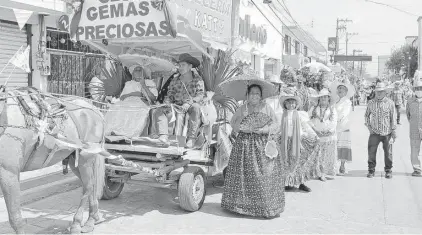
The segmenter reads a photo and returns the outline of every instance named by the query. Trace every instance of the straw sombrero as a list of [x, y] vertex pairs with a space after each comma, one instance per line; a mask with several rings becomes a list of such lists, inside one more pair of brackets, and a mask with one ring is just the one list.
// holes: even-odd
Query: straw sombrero
[[301, 98], [297, 95], [297, 89], [293, 87], [288, 87], [284, 89], [281, 92], [279, 100], [281, 106], [284, 108], [284, 102], [289, 99], [293, 99], [296, 100], [297, 104], [296, 110], [297, 109], [298, 109], [302, 106], [302, 102]]

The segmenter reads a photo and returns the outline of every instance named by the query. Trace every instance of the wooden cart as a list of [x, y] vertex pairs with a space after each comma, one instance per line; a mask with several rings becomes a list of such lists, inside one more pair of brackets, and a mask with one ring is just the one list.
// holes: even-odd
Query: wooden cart
[[[164, 148], [155, 145], [150, 139], [141, 137], [129, 140], [121, 140], [117, 143], [108, 143], [104, 146], [114, 156], [120, 155], [125, 159], [137, 164], [141, 167], [120, 166], [112, 164], [109, 162], [106, 163], [106, 182], [102, 199], [109, 200], [118, 197], [122, 191], [125, 184], [133, 184], [178, 190], [178, 197], [181, 208], [187, 211], [196, 211], [200, 209], [205, 201], [206, 189], [205, 185], [207, 177], [206, 173], [208, 168], [213, 166], [214, 158], [217, 151], [218, 128], [228, 123], [220, 123], [213, 124], [212, 140], [205, 143], [202, 148], [197, 150], [187, 149], [181, 146], [177, 146], [176, 138], [173, 138], [173, 143], [170, 147]], [[154, 170], [154, 172], [147, 172], [139, 167], [149, 168]]]

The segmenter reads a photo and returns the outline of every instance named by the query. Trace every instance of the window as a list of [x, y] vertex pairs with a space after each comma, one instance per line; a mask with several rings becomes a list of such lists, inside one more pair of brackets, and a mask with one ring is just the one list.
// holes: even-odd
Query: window
[[308, 55], [308, 50], [307, 46], [304, 46], [304, 56], [307, 57]]
[[285, 54], [290, 55], [291, 53], [291, 38], [287, 35], [285, 35], [284, 40]]
[[298, 55], [300, 54], [301, 50], [301, 46], [299, 42], [295, 40], [295, 54]]

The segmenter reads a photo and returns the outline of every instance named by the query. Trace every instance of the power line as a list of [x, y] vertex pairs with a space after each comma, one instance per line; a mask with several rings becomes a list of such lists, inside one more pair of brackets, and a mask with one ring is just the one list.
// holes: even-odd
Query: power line
[[[284, 36], [274, 25], [268, 18], [261, 10], [253, 0], [251, 0], [251, 1], [257, 9], [261, 14], [272, 26], [280, 35], [282, 38], [283, 40]], [[283, 25], [285, 25], [290, 32], [297, 38], [297, 40], [301, 42], [297, 36], [289, 29], [288, 28], [285, 24], [278, 16], [277, 14], [276, 16], [280, 21]], [[303, 54], [299, 49], [299, 53], [305, 56], [308, 56], [304, 54]], [[293, 45], [290, 41], [290, 45], [293, 46]], [[303, 41], [302, 44], [304, 44]]]
[[379, 5], [391, 8], [406, 14], [417, 17], [419, 16], [415, 14], [409, 12], [396, 7], [388, 4], [383, 3], [370, 0], [364, 0], [367, 2], [373, 3]]
[[310, 38], [310, 41], [315, 41], [321, 44], [322, 44], [322, 43], [315, 39], [309, 36], [310, 35], [306, 32], [308, 31], [303, 30], [303, 29], [296, 20], [295, 20], [287, 6], [287, 5], [284, 0], [280, 0], [282, 1], [282, 3], [278, 0], [277, 1], [287, 13], [291, 18], [292, 20], [295, 24], [303, 33], [309, 40]]

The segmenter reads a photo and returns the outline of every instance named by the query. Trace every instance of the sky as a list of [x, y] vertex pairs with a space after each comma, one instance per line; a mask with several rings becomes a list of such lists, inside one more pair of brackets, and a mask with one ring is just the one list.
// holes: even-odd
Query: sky
[[[335, 37], [336, 22], [337, 18], [343, 19], [348, 18], [354, 22], [346, 24], [348, 33], [358, 33], [349, 39], [348, 54], [353, 54], [353, 49], [362, 50], [364, 54], [372, 55], [373, 59], [372, 62], [368, 62], [367, 71], [371, 76], [376, 76], [378, 72], [378, 56], [383, 55], [389, 55], [394, 47], [399, 47], [405, 43], [405, 36], [418, 36], [418, 29], [417, 20], [419, 15], [422, 16], [422, 0], [372, 0], [393, 6], [411, 14], [404, 13], [394, 9], [372, 3], [365, 0], [284, 0], [289, 10], [294, 18], [304, 30], [309, 32], [327, 49], [327, 45], [328, 37]], [[339, 54], [344, 54], [346, 50], [345, 43], [345, 32], [340, 34]], [[311, 25], [313, 21], [313, 28]]]

